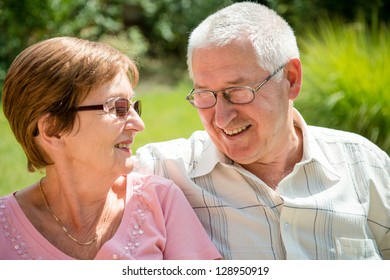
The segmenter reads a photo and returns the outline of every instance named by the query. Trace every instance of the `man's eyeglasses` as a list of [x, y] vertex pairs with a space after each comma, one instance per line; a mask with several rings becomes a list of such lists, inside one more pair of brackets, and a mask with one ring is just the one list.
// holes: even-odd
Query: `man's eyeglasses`
[[206, 90], [198, 91], [194, 88], [185, 98], [195, 107], [201, 109], [206, 109], [215, 106], [217, 99], [217, 93], [220, 91], [222, 92], [224, 97], [230, 102], [234, 104], [247, 104], [252, 102], [255, 97], [255, 93], [271, 79], [277, 73], [286, 65], [284, 64], [278, 68], [264, 80], [254, 89], [248, 86], [243, 86], [231, 87], [221, 90], [217, 91]]
[[111, 98], [107, 100], [105, 104], [99, 105], [79, 106], [81, 107], [76, 108], [76, 111], [102, 110], [103, 110], [111, 116], [109, 117], [120, 119], [125, 119], [129, 115], [131, 106], [134, 109], [138, 115], [141, 116], [141, 101], [139, 100], [133, 102], [128, 99], [124, 98], [116, 97], [115, 98]]

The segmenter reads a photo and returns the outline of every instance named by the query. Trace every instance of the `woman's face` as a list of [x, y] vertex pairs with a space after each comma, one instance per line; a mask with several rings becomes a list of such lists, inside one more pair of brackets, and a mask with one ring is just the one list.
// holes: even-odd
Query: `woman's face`
[[[63, 136], [64, 140], [63, 158], [71, 168], [76, 168], [80, 170], [101, 175], [106, 174], [103, 172], [113, 172], [118, 175], [125, 175], [132, 171], [133, 167], [131, 160], [132, 150], [129, 148], [134, 141], [136, 134], [144, 129], [144, 123], [138, 114], [131, 108], [127, 117], [123, 119], [112, 118], [109, 114], [102, 110], [79, 111], [74, 128], [71, 133]], [[134, 92], [126, 73], [120, 72], [112, 81], [105, 84], [92, 90], [88, 96], [79, 106], [99, 105], [104, 104], [110, 98], [117, 97], [126, 98], [130, 100], [134, 99]]]

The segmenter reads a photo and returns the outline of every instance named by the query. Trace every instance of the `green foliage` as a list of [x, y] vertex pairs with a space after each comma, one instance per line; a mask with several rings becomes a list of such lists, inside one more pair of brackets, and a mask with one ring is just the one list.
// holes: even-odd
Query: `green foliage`
[[321, 24], [313, 26], [307, 33], [306, 37], [300, 41], [304, 76], [302, 93], [296, 104], [304, 114], [311, 124], [330, 127], [355, 132], [364, 136], [378, 145], [388, 153], [390, 153], [390, 95], [389, 91], [390, 85], [390, 47], [390, 34], [388, 28], [384, 25], [376, 25], [369, 29], [365, 23], [358, 23], [346, 25], [337, 20], [324, 20]]
[[[209, 14], [234, 2], [242, 2], [234, 0], [117, 0], [1, 0], [0, 5], [0, 54], [0, 86], [4, 79], [6, 71], [17, 54], [29, 45], [46, 38], [57, 36], [69, 35], [89, 39], [100, 40], [102, 36], [118, 38], [134, 42], [130, 46], [137, 48], [130, 52], [139, 55], [146, 54], [155, 58], [167, 57], [172, 56], [184, 61], [188, 36], [191, 30]], [[275, 9], [293, 25], [298, 34], [308, 22], [315, 22], [327, 14], [341, 16], [351, 21], [361, 12], [367, 19], [375, 11], [380, 21], [389, 21], [389, 1], [381, 0], [366, 1], [362, 0], [353, 1], [291, 0], [259, 0], [254, 2], [262, 3]]]
[[124, 16], [124, 22], [127, 27], [137, 26], [145, 38], [149, 43], [148, 55], [156, 57], [157, 56], [174, 55], [181, 58], [185, 58], [186, 47], [188, 36], [191, 30], [202, 20], [209, 14], [235, 1], [229, 0], [161, 0], [157, 1], [153, 0], [130, 0], [125, 2], [125, 8], [127, 12]]
[[334, 0], [282, 0], [267, 0], [268, 4], [287, 20], [292, 25], [296, 31], [300, 33], [306, 29], [308, 23], [316, 23], [320, 20], [327, 17], [336, 18], [341, 18], [346, 22], [354, 22], [358, 17], [362, 17], [365, 21], [370, 22], [374, 15], [380, 22], [389, 22], [390, 2], [386, 0], [373, 0], [369, 1], [363, 0], [346, 1]]
[[103, 34], [118, 34], [123, 28], [120, 15], [121, 11], [119, 4], [123, 0], [117, 0], [108, 2], [99, 0], [39, 0], [35, 1], [31, 0], [4, 0], [0, 2], [0, 31], [0, 60], [0, 85], [2, 85], [7, 69], [18, 53], [28, 46], [38, 41], [55, 36], [75, 36], [83, 38], [96, 40]]
[[[23, 47], [29, 44], [33, 39], [38, 31], [44, 28], [46, 15], [44, 11], [47, 9], [47, 2], [43, 1], [37, 2], [37, 5], [33, 5], [27, 0], [14, 1], [11, 0], [0, 1], [0, 49], [0, 85], [4, 79], [6, 71], [10, 63]], [[38, 15], [42, 10], [42, 16]]]

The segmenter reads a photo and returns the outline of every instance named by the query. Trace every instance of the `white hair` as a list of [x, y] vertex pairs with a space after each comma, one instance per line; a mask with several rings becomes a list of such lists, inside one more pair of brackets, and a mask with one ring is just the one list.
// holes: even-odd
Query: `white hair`
[[191, 33], [188, 44], [187, 57], [187, 64], [190, 77], [193, 78], [192, 65], [192, 54], [194, 50], [198, 48], [217, 47], [224, 46], [234, 41], [245, 41], [249, 40], [253, 44], [260, 67], [267, 71], [272, 72], [292, 58], [299, 58], [299, 52], [294, 32], [288, 23], [274, 11], [260, 4], [249, 2], [236, 3], [224, 8], [209, 16], [198, 25]]

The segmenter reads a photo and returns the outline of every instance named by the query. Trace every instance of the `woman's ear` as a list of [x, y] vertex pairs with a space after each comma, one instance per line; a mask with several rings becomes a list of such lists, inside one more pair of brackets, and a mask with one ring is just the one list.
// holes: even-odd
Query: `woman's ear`
[[38, 137], [40, 138], [40, 142], [44, 145], [47, 146], [47, 145], [51, 146], [56, 147], [61, 143], [62, 143], [60, 134], [56, 133], [55, 130], [55, 121], [53, 117], [48, 113], [41, 117], [38, 121]]
[[290, 84], [289, 97], [290, 100], [295, 100], [298, 96], [300, 92], [302, 84], [302, 71], [301, 62], [299, 58], [294, 58], [290, 60], [290, 62], [286, 65], [287, 75], [287, 80], [288, 80]]

